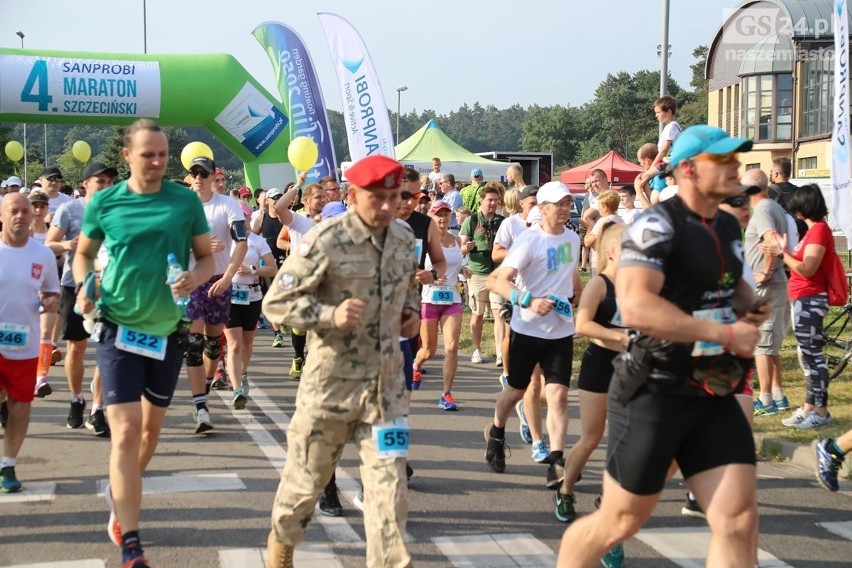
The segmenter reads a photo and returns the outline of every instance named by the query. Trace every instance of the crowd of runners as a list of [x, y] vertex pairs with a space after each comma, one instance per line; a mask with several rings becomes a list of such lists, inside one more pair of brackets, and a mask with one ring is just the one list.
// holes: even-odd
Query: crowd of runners
[[[47, 371], [63, 357], [69, 396], [68, 426], [110, 438], [108, 537], [121, 548], [123, 568], [147, 568], [139, 531], [142, 476], [152, 457], [184, 363], [196, 434], [216, 432], [207, 397], [211, 389], [229, 389], [235, 411], [251, 403], [249, 372], [257, 328], [272, 327], [274, 348], [289, 338], [294, 351], [288, 377], [301, 382], [286, 444], [288, 457], [272, 507], [268, 567], [288, 567], [315, 508], [329, 517], [342, 514], [334, 472], [347, 440], [356, 443], [362, 463], [362, 490], [355, 503], [365, 514], [368, 566], [413, 566], [404, 538], [407, 509], [409, 402], [424, 382], [424, 366], [443, 341], [438, 408], [452, 413], [463, 403], [454, 391], [465, 302], [470, 309], [471, 363], [498, 366], [500, 388], [492, 420], [484, 426], [485, 461], [496, 474], [506, 471], [507, 427], [514, 413], [532, 460], [546, 465], [545, 486], [554, 491], [554, 516], [568, 525], [560, 550], [558, 566], [624, 565], [623, 543], [650, 517], [667, 478], [680, 469], [689, 489], [683, 513], [706, 517], [712, 533], [708, 565], [755, 566], [757, 545], [756, 470], [751, 421], [791, 410], [780, 377], [780, 347], [791, 321], [801, 353], [807, 396], [783, 423], [799, 429], [820, 428], [831, 421], [820, 330], [827, 303], [825, 262], [835, 250], [818, 187], [788, 188], [789, 162], [776, 161], [769, 179], [757, 169], [740, 176], [738, 155], [752, 144], [709, 126], [678, 127], [674, 100], [663, 96], [654, 106], [663, 127], [659, 143], [640, 149], [638, 159], [646, 168], [633, 185], [611, 190], [604, 171], [590, 171], [580, 212], [570, 189], [560, 182], [527, 185], [520, 164], [508, 165], [508, 187], [472, 169], [470, 184], [457, 183], [436, 158], [428, 176], [381, 156], [360, 160], [347, 171], [347, 188], [330, 176], [308, 185], [302, 173], [287, 187], [227, 192], [223, 173], [209, 157], [194, 158], [184, 179], [164, 180], [169, 141], [154, 122], [141, 119], [126, 129], [123, 152], [131, 177], [119, 182], [113, 166], [94, 162], [85, 169], [77, 200], [61, 193], [62, 171], [48, 167], [40, 178], [40, 189], [23, 194], [17, 177], [0, 201], [0, 380], [4, 445], [0, 476], [2, 492], [22, 491], [16, 469], [34, 397], [60, 396]], [[607, 460], [599, 497], [582, 517], [573, 488], [608, 427]], [[852, 444], [852, 434], [815, 443], [820, 483], [836, 492], [838, 470]], [[580, 439], [568, 448], [568, 391], [579, 389]], [[96, 345], [96, 367], [90, 385], [84, 385], [84, 359], [90, 338]], [[487, 314], [493, 320], [494, 358], [481, 347]], [[590, 339], [582, 354], [573, 348], [577, 334]], [[572, 213], [579, 213], [579, 232], [571, 223]]]

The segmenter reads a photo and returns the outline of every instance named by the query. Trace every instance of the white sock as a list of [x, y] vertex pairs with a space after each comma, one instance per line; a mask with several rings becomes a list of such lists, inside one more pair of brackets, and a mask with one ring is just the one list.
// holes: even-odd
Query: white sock
[[761, 392], [759, 396], [760, 401], [764, 406], [768, 406], [772, 401], [772, 394], [768, 392]]
[[772, 391], [772, 398], [777, 401], [780, 401], [783, 397], [784, 396], [783, 391], [781, 388], [773, 388]]
[[16, 465], [16, 458], [9, 457], [7, 456], [3, 456], [1, 461], [0, 464], [0, 469], [7, 467], [15, 467]]

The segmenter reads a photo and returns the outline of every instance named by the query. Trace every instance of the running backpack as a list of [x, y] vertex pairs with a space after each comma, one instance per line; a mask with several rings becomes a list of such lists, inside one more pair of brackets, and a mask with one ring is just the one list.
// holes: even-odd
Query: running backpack
[[848, 302], [850, 293], [849, 284], [844, 266], [837, 252], [833, 250], [827, 252], [830, 256], [826, 267], [828, 302], [830, 306], [843, 306]]

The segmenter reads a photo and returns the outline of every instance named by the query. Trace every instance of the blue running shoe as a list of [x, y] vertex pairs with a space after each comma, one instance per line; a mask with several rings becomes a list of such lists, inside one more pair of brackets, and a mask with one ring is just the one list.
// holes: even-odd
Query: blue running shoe
[[753, 414], [755, 417], [762, 416], [768, 416], [772, 415], [777, 414], [778, 410], [775, 402], [773, 400], [769, 405], [764, 405], [759, 399], [755, 399], [753, 405]]
[[13, 493], [22, 491], [22, 486], [21, 482], [17, 480], [14, 466], [8, 466], [0, 469], [0, 492], [5, 493]]
[[782, 412], [790, 410], [790, 404], [786, 396], [782, 396], [781, 400], [775, 400], [774, 403], [776, 407], [777, 411]]
[[542, 464], [549, 463], [550, 458], [550, 454], [548, 449], [543, 439], [542, 441], [539, 442], [532, 445], [532, 449], [531, 456], [534, 461]]
[[834, 441], [830, 438], [814, 441], [813, 446], [817, 462], [816, 475], [817, 479], [823, 487], [830, 491], [835, 492], [839, 490], [838, 478], [838, 474], [844, 460], [845, 456], [838, 456], [834, 450]]
[[608, 551], [601, 560], [601, 565], [607, 568], [623, 568], [625, 565], [625, 556], [622, 544], [618, 544]]
[[498, 378], [498, 380], [500, 383], [502, 390], [505, 390], [508, 385], [508, 375], [502, 374], [502, 372]]
[[457, 411], [458, 407], [451, 392], [448, 391], [443, 393], [439, 399], [439, 407], [446, 411]]
[[528, 423], [525, 416], [524, 409], [524, 400], [522, 399], [515, 404], [515, 409], [520, 421], [519, 432], [523, 441], [528, 444], [532, 444], [532, 437], [530, 432]]

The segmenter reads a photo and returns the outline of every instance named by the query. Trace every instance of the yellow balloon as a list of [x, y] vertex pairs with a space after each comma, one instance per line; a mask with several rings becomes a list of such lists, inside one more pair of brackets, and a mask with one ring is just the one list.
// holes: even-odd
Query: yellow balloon
[[22, 159], [24, 153], [24, 149], [21, 143], [14, 141], [9, 141], [5, 146], [5, 154], [11, 161], [16, 162]]
[[288, 148], [288, 158], [291, 164], [298, 170], [305, 171], [311, 168], [316, 162], [318, 158], [318, 148], [315, 142], [311, 138], [304, 136], [300, 136], [293, 139]]
[[212, 150], [207, 144], [199, 141], [193, 141], [185, 146], [181, 153], [181, 162], [188, 171], [194, 159], [200, 156], [205, 156], [213, 160], [214, 158]]
[[76, 141], [72, 146], [72, 154], [74, 158], [83, 163], [87, 162], [91, 156], [91, 147], [87, 142], [83, 141]]

